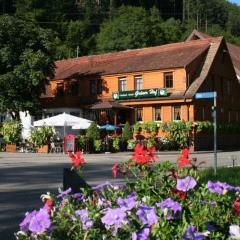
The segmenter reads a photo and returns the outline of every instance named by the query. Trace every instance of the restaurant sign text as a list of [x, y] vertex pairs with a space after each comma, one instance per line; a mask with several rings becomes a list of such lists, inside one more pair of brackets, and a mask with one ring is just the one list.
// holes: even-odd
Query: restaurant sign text
[[122, 91], [113, 93], [112, 96], [114, 100], [132, 99], [145, 98], [152, 98], [156, 97], [167, 96], [167, 89], [165, 88], [152, 88], [150, 89], [146, 89], [130, 91]]

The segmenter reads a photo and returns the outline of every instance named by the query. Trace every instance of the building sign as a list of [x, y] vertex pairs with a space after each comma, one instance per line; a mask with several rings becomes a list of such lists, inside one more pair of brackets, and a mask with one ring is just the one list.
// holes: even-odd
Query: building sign
[[145, 98], [152, 98], [156, 97], [167, 96], [167, 89], [165, 88], [160, 89], [158, 88], [153, 88], [151, 89], [146, 89], [130, 91], [126, 91], [116, 92], [112, 94], [113, 99], [116, 100], [132, 99]]

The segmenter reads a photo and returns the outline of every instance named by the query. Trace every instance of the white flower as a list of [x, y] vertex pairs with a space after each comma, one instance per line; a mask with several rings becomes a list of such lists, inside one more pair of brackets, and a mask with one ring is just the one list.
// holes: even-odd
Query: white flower
[[230, 228], [229, 232], [232, 239], [236, 239], [240, 240], [240, 227], [237, 225], [231, 225]]

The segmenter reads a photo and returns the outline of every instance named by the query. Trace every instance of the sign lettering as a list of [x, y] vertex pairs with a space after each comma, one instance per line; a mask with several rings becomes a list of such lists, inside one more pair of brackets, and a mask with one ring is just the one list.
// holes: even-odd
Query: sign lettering
[[147, 98], [152, 98], [156, 97], [167, 96], [167, 89], [165, 88], [160, 89], [158, 88], [153, 88], [151, 89], [144, 89], [140, 90], [128, 91], [116, 92], [112, 94], [113, 99], [116, 100], [132, 99]]

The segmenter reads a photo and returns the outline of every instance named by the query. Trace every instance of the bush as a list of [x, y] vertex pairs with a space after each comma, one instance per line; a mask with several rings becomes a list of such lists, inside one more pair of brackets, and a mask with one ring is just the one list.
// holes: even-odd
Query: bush
[[132, 133], [130, 125], [127, 121], [126, 124], [125, 124], [123, 129], [122, 132], [122, 136], [125, 141], [126, 141], [132, 138]]
[[180, 149], [184, 148], [189, 146], [189, 138], [192, 128], [192, 122], [176, 121], [171, 121], [173, 122], [163, 123], [161, 126], [162, 131], [167, 133], [170, 140], [175, 143], [177, 148]]
[[112, 141], [112, 144], [113, 150], [117, 152], [120, 151], [120, 142], [121, 144], [120, 139], [119, 137], [114, 137]]
[[127, 149], [129, 150], [133, 150], [135, 148], [136, 142], [134, 139], [129, 139], [127, 142]]
[[102, 145], [102, 141], [97, 139], [96, 138], [93, 142], [95, 151], [98, 152], [100, 152], [101, 151], [103, 146]]
[[52, 139], [55, 133], [55, 129], [53, 127], [47, 126], [44, 126], [36, 128], [31, 131], [31, 135], [29, 141], [30, 142], [34, 144], [35, 146], [40, 147], [44, 145], [45, 145], [49, 144], [51, 137]]
[[100, 139], [100, 131], [96, 123], [94, 122], [93, 121], [87, 130], [86, 134], [86, 138], [87, 136], [89, 139], [96, 140]]
[[155, 147], [156, 143], [155, 138], [153, 137], [149, 137], [147, 140], [147, 148]]
[[78, 136], [77, 136], [75, 140], [76, 140], [76, 148], [79, 150], [84, 151], [86, 148], [87, 141], [87, 137], [84, 135], [80, 135]]
[[34, 211], [28, 214], [20, 225], [20, 230], [17, 234], [19, 240], [34, 239], [42, 240], [49, 239], [57, 240], [104, 239], [116, 240], [125, 239], [166, 239], [186, 240], [209, 239], [238, 239], [240, 232], [239, 226], [240, 222], [240, 186], [234, 186], [221, 182], [208, 181], [207, 184], [199, 182], [199, 172], [195, 168], [190, 168], [187, 149], [183, 149], [181, 160], [186, 166], [176, 169], [174, 165], [168, 162], [160, 163], [155, 163], [156, 157], [151, 149], [145, 150], [142, 145], [137, 145], [131, 160], [121, 164], [115, 164], [112, 169], [115, 177], [118, 171], [129, 177], [125, 185], [114, 183], [107, 183], [83, 190], [77, 194], [71, 194], [71, 189], [61, 192], [57, 197], [48, 194], [43, 196], [45, 203], [44, 207], [38, 211]]
[[6, 143], [10, 143], [14, 144], [19, 143], [19, 142], [21, 138], [21, 134], [22, 126], [20, 122], [16, 120], [8, 120], [3, 122], [3, 126], [2, 126], [0, 134], [4, 135], [3, 136], [3, 138]]

